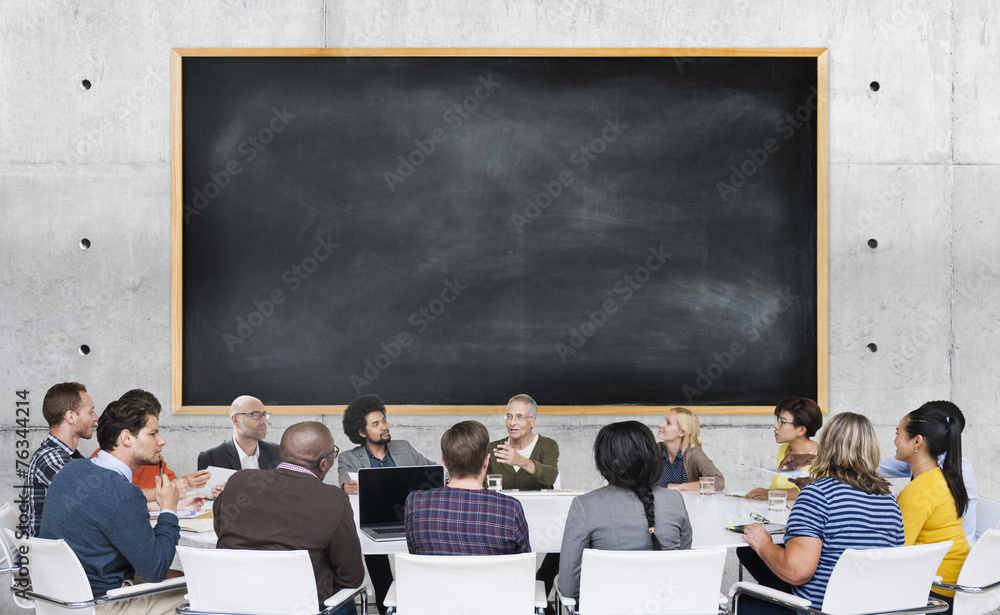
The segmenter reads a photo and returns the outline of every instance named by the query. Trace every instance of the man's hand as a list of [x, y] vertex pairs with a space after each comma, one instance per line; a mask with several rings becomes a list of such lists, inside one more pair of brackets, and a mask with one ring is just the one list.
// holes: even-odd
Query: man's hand
[[503, 442], [493, 449], [494, 455], [498, 462], [509, 465], [515, 465], [523, 468], [528, 460], [521, 455], [506, 442]]
[[764, 529], [762, 525], [758, 523], [753, 523], [744, 530], [743, 538], [751, 547], [756, 553], [763, 545], [772, 543], [771, 535]]
[[353, 480], [347, 479], [343, 486], [345, 493], [350, 494], [357, 494], [359, 490], [358, 486], [358, 482]]
[[176, 511], [180, 496], [175, 481], [171, 481], [167, 476], [157, 475], [155, 478], [154, 497], [161, 510], [167, 509]]
[[518, 453], [508, 442], [503, 442], [493, 450], [494, 456], [498, 462], [508, 465], [517, 466], [522, 469], [530, 475], [534, 475], [536, 468], [534, 462]]
[[810, 476], [809, 477], [793, 478], [788, 480], [801, 490], [806, 486], [816, 481], [816, 479]]
[[761, 500], [768, 499], [768, 489], [762, 488], [755, 488], [747, 493], [744, 497], [746, 499], [750, 499]]
[[189, 510], [198, 512], [209, 497], [203, 494], [193, 494], [178, 501], [178, 505], [177, 512]]
[[208, 470], [203, 470], [185, 475], [182, 478], [190, 489], [197, 489], [206, 485], [211, 475]]
[[212, 488], [212, 496], [211, 494], [212, 499], [217, 498], [225, 488], [225, 482]]

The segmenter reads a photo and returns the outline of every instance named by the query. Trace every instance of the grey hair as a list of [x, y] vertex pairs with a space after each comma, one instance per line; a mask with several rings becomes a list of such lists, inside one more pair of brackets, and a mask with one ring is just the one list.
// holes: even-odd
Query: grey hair
[[521, 402], [527, 404], [529, 408], [529, 415], [536, 418], [538, 406], [533, 398], [526, 394], [518, 394], [509, 399], [507, 405], [508, 409], [513, 402]]

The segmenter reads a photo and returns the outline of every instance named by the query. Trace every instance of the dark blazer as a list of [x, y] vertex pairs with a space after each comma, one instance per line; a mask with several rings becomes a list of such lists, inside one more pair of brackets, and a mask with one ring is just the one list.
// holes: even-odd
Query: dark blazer
[[[237, 471], [242, 469], [239, 453], [232, 438], [229, 438], [218, 445], [198, 454], [197, 469], [202, 470], [210, 466], [232, 469]], [[261, 440], [257, 442], [260, 450], [258, 462], [261, 470], [272, 470], [281, 463], [280, 453], [278, 445]]]

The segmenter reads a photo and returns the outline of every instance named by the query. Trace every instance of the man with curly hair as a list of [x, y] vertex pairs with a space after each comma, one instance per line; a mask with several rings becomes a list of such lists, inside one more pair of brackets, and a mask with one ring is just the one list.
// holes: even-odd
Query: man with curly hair
[[[360, 468], [371, 468], [426, 465], [438, 465], [419, 453], [406, 441], [391, 439], [384, 403], [378, 395], [366, 395], [353, 400], [345, 410], [343, 418], [344, 433], [357, 447], [340, 454], [338, 462], [339, 483], [347, 494], [358, 494], [358, 482], [349, 478], [349, 473], [357, 473]], [[365, 561], [375, 592], [377, 608], [380, 614], [385, 615], [384, 597], [393, 579], [387, 555], [365, 555]]]
[[437, 465], [419, 453], [407, 441], [391, 439], [385, 405], [378, 395], [366, 395], [356, 399], [347, 406], [343, 418], [343, 426], [345, 435], [358, 446], [340, 455], [338, 468], [340, 484], [349, 495], [358, 493], [358, 482], [349, 478], [349, 473], [357, 473], [360, 468], [368, 468], [431, 465]]

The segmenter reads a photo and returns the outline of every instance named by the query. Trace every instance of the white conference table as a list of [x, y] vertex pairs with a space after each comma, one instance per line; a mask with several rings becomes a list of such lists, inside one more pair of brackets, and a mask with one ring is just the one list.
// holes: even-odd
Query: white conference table
[[[784, 513], [767, 511], [767, 500], [746, 500], [740, 497], [719, 493], [709, 496], [702, 496], [695, 492], [682, 492], [692, 527], [692, 549], [721, 547], [734, 548], [747, 545], [739, 534], [726, 530], [725, 526], [746, 524], [756, 522], [751, 514], [757, 514], [774, 523], [785, 523], [787, 519], [787, 508]], [[532, 551], [540, 553], [558, 552], [561, 547], [563, 531], [569, 508], [574, 498], [583, 492], [566, 491], [548, 492], [505, 492], [521, 501], [528, 523]], [[377, 542], [359, 531], [362, 552], [366, 554], [407, 553], [406, 539]], [[218, 542], [215, 532], [196, 533], [182, 530], [181, 537], [188, 545], [211, 546]], [[358, 497], [350, 496], [356, 525], [358, 522]], [[781, 535], [776, 535], [775, 542], [781, 542]]]

